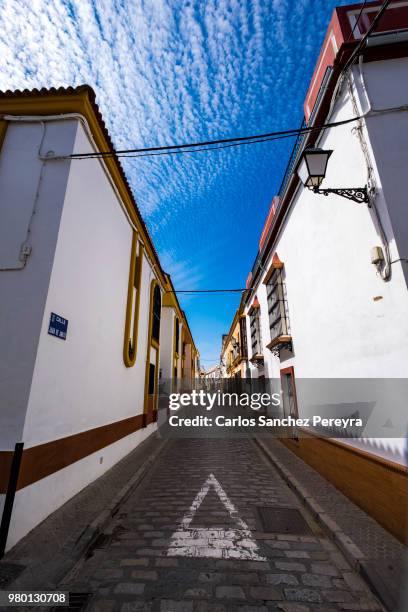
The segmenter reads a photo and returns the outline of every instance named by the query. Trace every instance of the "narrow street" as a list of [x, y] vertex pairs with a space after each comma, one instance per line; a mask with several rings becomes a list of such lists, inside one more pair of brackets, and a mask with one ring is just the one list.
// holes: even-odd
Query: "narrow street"
[[81, 612], [408, 612], [408, 212], [406, 190], [408, 158], [408, 1], [280, 0], [6, 0], [0, 15], [0, 393], [0, 611]]
[[[123, 504], [116, 515], [84, 559], [79, 562], [58, 588], [73, 593], [92, 593], [85, 610], [130, 612], [142, 610], [170, 612], [251, 611], [283, 610], [289, 612], [307, 612], [313, 610], [379, 610], [383, 609], [363, 581], [349, 565], [336, 547], [320, 529], [253, 440], [249, 439], [221, 440], [185, 439], [169, 441], [149, 473]], [[285, 508], [283, 514], [273, 512]]]

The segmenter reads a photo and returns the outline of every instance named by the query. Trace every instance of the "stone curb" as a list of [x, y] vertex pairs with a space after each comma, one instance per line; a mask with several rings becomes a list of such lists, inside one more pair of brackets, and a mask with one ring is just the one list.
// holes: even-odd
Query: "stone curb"
[[313, 516], [323, 526], [329, 537], [335, 541], [353, 568], [361, 574], [362, 565], [365, 560], [365, 556], [357, 546], [343, 531], [337, 524], [316, 501], [312, 495], [304, 488], [292, 474], [275, 456], [258, 437], [254, 437], [256, 443], [267, 456], [277, 469], [280, 474], [289, 486], [296, 492]]

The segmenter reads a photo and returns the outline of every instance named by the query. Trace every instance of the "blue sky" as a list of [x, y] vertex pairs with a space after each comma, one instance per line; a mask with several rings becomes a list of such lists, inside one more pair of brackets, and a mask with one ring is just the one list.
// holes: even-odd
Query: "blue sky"
[[[304, 98], [333, 8], [348, 1], [313, 0], [102, 0], [0, 0], [0, 89], [67, 86], [88, 83], [95, 89], [98, 104], [117, 148], [163, 145], [252, 134], [297, 127], [302, 119]], [[242, 288], [256, 255], [259, 238], [272, 198], [278, 189], [293, 143], [286, 140], [205, 153], [127, 160], [123, 163], [139, 206], [150, 230], [165, 269], [171, 273], [176, 289]], [[180, 297], [205, 367], [218, 360], [222, 333], [227, 332], [239, 300], [239, 295], [211, 294], [207, 296]]]

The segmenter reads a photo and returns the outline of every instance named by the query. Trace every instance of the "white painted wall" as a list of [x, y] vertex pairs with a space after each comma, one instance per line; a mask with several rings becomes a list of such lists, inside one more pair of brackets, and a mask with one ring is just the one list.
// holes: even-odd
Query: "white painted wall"
[[42, 164], [38, 157], [39, 148], [42, 142], [41, 154], [54, 149], [65, 153], [72, 150], [76, 132], [76, 121], [69, 120], [46, 124], [45, 135], [41, 123], [9, 123], [0, 155], [0, 268], [22, 265], [18, 258], [21, 243], [26, 239], [29, 221], [35, 204], [36, 212], [32, 221], [29, 243], [32, 247], [32, 252], [24, 269], [17, 271], [0, 271], [0, 344], [2, 352], [0, 363], [0, 403], [1, 407], [0, 450], [12, 450], [16, 442], [22, 441], [25, 415], [51, 272], [70, 165], [70, 161], [46, 162], [40, 179]]
[[[297, 378], [408, 378], [408, 291], [401, 264], [394, 264], [392, 278], [388, 283], [382, 280], [370, 260], [371, 248], [381, 243], [372, 212], [366, 205], [349, 201], [333, 194], [327, 197], [313, 193], [303, 187], [299, 187], [275, 248], [285, 265], [284, 270], [294, 354], [294, 358], [278, 360], [266, 347], [270, 338], [265, 286], [260, 278], [256, 293], [261, 306], [261, 327], [267, 376], [278, 377], [281, 368], [294, 365]], [[390, 242], [392, 260], [407, 255], [408, 244], [405, 178], [407, 163], [407, 113], [399, 113], [370, 118], [366, 132], [379, 190], [376, 201]], [[353, 132], [353, 124], [327, 130], [318, 145], [333, 150], [323, 187], [363, 186], [368, 178], [360, 142]], [[364, 64], [369, 89], [376, 108], [408, 101], [407, 70], [406, 59]], [[349, 96], [345, 91], [336, 105], [330, 121], [338, 121], [354, 116]], [[387, 449], [376, 449], [378, 453], [395, 454], [395, 459], [402, 461], [403, 438], [393, 442], [379, 440]], [[382, 415], [389, 415], [391, 407], [384, 397]], [[271, 265], [272, 252], [265, 268]], [[388, 87], [383, 85], [386, 72]], [[384, 88], [390, 93], [382, 94]]]
[[[0, 273], [2, 297], [0, 327], [2, 351], [9, 356], [0, 362], [1, 402], [0, 450], [12, 450], [16, 441], [22, 440], [27, 448], [131, 417], [143, 413], [150, 291], [154, 273], [146, 253], [143, 260], [136, 364], [131, 368], [126, 368], [123, 361], [123, 348], [132, 230], [120, 205], [114, 189], [99, 160], [88, 159], [74, 162], [47, 161], [43, 173], [32, 236], [33, 252], [24, 271]], [[16, 493], [8, 549], [39, 522], [122, 458], [156, 428], [155, 423]], [[22, 208], [20, 225], [25, 226], [33, 195], [32, 183], [37, 188], [40, 167], [36, 156], [41, 136], [40, 125], [22, 124], [9, 127], [0, 158], [0, 192]], [[43, 149], [65, 154], [93, 150], [80, 122], [72, 120], [47, 124]], [[51, 311], [69, 320], [66, 342], [47, 334]], [[21, 154], [28, 172], [18, 174], [21, 181], [9, 180], [10, 162], [17, 168]], [[4, 261], [15, 261], [16, 236], [2, 254]], [[1, 209], [2, 222], [15, 223], [8, 208]], [[166, 321], [162, 321], [161, 334], [167, 335]]]
[[[99, 160], [91, 159], [72, 162], [49, 289], [43, 316], [42, 327], [24, 430], [24, 442], [28, 447], [127, 418], [143, 412], [146, 349], [151, 271], [146, 256], [143, 262], [137, 355], [134, 367], [126, 369], [122, 356], [132, 232]], [[69, 320], [67, 341], [63, 341], [47, 334], [50, 312], [58, 313]], [[74, 151], [88, 151], [90, 146], [83, 128], [79, 124]]]
[[[290, 324], [295, 348], [297, 376], [302, 377], [376, 377], [404, 377], [408, 375], [408, 294], [400, 263], [394, 269], [391, 282], [383, 282], [370, 261], [370, 251], [373, 246], [381, 244], [370, 210], [365, 206], [334, 195], [326, 197], [300, 187], [297, 192], [290, 212], [275, 248], [284, 264]], [[329, 161], [327, 175], [323, 186], [360, 186], [366, 183], [366, 170], [358, 139], [352, 132], [352, 126], [345, 125], [326, 132], [318, 145], [334, 151]], [[262, 340], [265, 347], [270, 341], [269, 324], [266, 303], [266, 289], [262, 275], [256, 291], [261, 307]], [[377, 200], [390, 241], [392, 258], [398, 257], [393, 231], [386, 210], [388, 203], [381, 188], [381, 178], [377, 175], [380, 188]], [[352, 116], [352, 107], [346, 94], [338, 103], [331, 120], [336, 121]], [[273, 356], [266, 350], [268, 368], [273, 371]], [[399, 181], [400, 196], [404, 198], [404, 183]], [[269, 267], [273, 253], [264, 268]], [[382, 296], [382, 300], [374, 301], [376, 296]]]

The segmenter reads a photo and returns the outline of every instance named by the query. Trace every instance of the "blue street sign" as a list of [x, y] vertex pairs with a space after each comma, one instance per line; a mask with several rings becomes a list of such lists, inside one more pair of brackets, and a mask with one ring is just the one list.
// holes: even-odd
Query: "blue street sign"
[[51, 313], [49, 326], [48, 331], [49, 334], [57, 337], [61, 339], [66, 340], [68, 325], [68, 320], [54, 313]]

